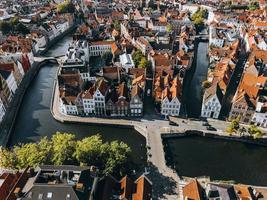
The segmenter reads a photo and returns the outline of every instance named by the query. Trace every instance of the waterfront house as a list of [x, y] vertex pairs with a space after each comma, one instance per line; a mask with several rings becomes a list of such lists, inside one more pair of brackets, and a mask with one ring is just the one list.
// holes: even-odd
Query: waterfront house
[[105, 105], [105, 99], [108, 93], [108, 91], [109, 87], [107, 83], [104, 79], [105, 78], [99, 78], [96, 82], [94, 86], [95, 88], [95, 92], [93, 96], [94, 97], [95, 107], [95, 114], [98, 115], [104, 115], [106, 114]]
[[0, 73], [0, 97], [2, 101], [4, 106], [7, 108], [12, 98], [12, 95], [10, 90], [6, 81]]
[[237, 200], [237, 195], [236, 195], [234, 187], [231, 185], [224, 184], [208, 183], [206, 186], [206, 195], [208, 199], [215, 199], [232, 200]]
[[91, 87], [87, 90], [82, 92], [81, 96], [83, 103], [83, 111], [86, 116], [93, 114], [95, 111], [95, 104], [93, 94], [94, 96], [94, 89], [95, 88]]
[[6, 111], [6, 109], [3, 102], [1, 98], [0, 99], [0, 125], [5, 115]]
[[222, 105], [223, 94], [218, 84], [213, 84], [213, 85], [205, 90], [203, 97], [201, 113], [201, 117], [208, 118], [213, 118], [217, 119], [219, 116]]
[[13, 71], [9, 71], [3, 70], [0, 69], [0, 73], [3, 78], [4, 78], [11, 93], [11, 99], [15, 93], [17, 89], [17, 85], [14, 75]]
[[127, 116], [129, 111], [129, 92], [126, 84], [124, 82], [120, 84], [117, 89], [118, 99], [116, 103], [117, 112], [117, 116]]
[[130, 115], [134, 117], [138, 116], [142, 116], [143, 112], [143, 103], [144, 91], [140, 86], [136, 84], [131, 89], [131, 97], [129, 107], [130, 111]]
[[81, 106], [79, 103], [80, 99], [79, 96], [83, 82], [80, 75], [78, 71], [72, 72], [67, 72], [61, 71], [61, 74], [58, 75], [59, 93], [60, 96], [59, 101], [60, 111], [64, 114], [77, 115], [80, 113], [78, 108], [79, 104]]
[[7, 62], [3, 63], [0, 63], [0, 70], [2, 70], [6, 71], [13, 72], [13, 73], [17, 86], [21, 83], [24, 73], [22, 66], [23, 65], [18, 65], [14, 62]]
[[161, 114], [165, 116], [179, 116], [181, 104], [181, 97], [182, 91], [181, 93], [182, 87], [181, 83], [179, 80], [177, 76], [176, 76], [171, 82], [168, 87], [164, 87], [166, 88], [162, 91], [161, 104]]
[[190, 199], [195, 200], [205, 200], [206, 198], [205, 191], [203, 187], [198, 181], [197, 179], [193, 179], [186, 185], [182, 188], [182, 198], [180, 199], [186, 200]]

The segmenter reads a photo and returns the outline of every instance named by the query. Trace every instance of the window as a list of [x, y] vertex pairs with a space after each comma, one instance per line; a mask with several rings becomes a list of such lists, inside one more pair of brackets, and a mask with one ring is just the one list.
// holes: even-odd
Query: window
[[48, 192], [47, 194], [47, 198], [52, 198], [52, 192]]
[[43, 199], [43, 194], [41, 192], [38, 196], [38, 199]]

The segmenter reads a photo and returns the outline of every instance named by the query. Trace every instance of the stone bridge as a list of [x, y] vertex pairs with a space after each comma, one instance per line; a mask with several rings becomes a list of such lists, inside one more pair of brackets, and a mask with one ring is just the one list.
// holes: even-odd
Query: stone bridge
[[40, 63], [45, 62], [49, 62], [53, 63], [58, 64], [62, 63], [64, 58], [64, 55], [59, 55], [61, 56], [49, 57], [41, 57], [43, 56], [38, 57], [34, 57], [34, 61]]

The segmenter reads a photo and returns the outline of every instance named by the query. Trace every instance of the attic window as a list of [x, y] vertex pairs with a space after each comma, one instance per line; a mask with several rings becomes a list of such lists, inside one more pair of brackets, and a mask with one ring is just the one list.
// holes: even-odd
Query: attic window
[[47, 194], [47, 198], [50, 198], [51, 200], [52, 196], [52, 192], [48, 192]]

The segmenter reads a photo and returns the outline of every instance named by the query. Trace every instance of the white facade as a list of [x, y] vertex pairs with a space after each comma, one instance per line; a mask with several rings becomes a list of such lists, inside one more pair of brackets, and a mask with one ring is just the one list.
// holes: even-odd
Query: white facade
[[89, 55], [92, 56], [101, 56], [105, 53], [107, 52], [111, 52], [111, 44], [113, 43], [104, 43], [102, 44], [94, 44], [89, 46]]
[[15, 78], [13, 74], [13, 73], [12, 71], [6, 81], [9, 88], [12, 93], [12, 94], [16, 94], [15, 93], [17, 89], [17, 84], [15, 80]]
[[171, 100], [170, 100], [166, 97], [162, 100], [161, 105], [161, 114], [167, 116], [179, 116], [181, 103], [180, 102], [177, 97], [176, 97]]
[[66, 115], [78, 115], [78, 109], [76, 105], [70, 105], [64, 104], [64, 103], [60, 97], [60, 109], [61, 113], [65, 114]]
[[267, 128], [267, 113], [263, 113], [255, 112], [252, 118], [252, 121], [255, 125], [260, 126], [266, 128]]
[[120, 62], [122, 66], [126, 71], [128, 74], [128, 70], [131, 68], [134, 68], [135, 67], [134, 63], [132, 59], [132, 56], [129, 54], [125, 54], [127, 53], [120, 55]]
[[106, 114], [105, 113], [105, 96], [98, 90], [100, 89], [97, 89], [94, 94], [93, 97], [94, 97], [95, 107], [95, 114], [100, 115]]
[[5, 108], [1, 99], [0, 100], [0, 123], [1, 123], [6, 112]]
[[217, 96], [218, 95], [213, 95], [213, 96], [211, 99], [210, 97], [208, 101], [203, 100], [201, 113], [201, 117], [210, 118], [216, 118], [216, 120], [219, 116], [221, 108], [221, 105], [219, 100]]
[[20, 73], [22, 77], [23, 78], [25, 74], [22, 64], [20, 61], [17, 61], [17, 65]]
[[94, 113], [95, 109], [95, 102], [93, 98], [91, 99], [85, 98], [81, 99], [83, 100], [83, 107], [85, 115], [89, 115]]

